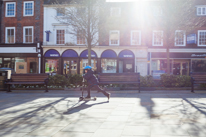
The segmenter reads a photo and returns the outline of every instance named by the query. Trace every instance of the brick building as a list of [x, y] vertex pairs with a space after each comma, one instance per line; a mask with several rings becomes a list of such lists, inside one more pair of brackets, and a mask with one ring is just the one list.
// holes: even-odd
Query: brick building
[[3, 0], [1, 6], [1, 24], [0, 59], [1, 67], [6, 67], [14, 69], [16, 73], [40, 73], [41, 63], [41, 44], [43, 40], [43, 10], [42, 6], [43, 4], [43, 0], [35, 0], [31, 1], [17, 0], [9, 1], [11, 0]]

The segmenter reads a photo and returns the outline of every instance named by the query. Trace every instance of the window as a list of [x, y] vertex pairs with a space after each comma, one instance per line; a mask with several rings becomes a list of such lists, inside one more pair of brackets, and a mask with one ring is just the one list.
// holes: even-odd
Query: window
[[111, 7], [111, 16], [114, 17], [120, 17], [121, 15], [121, 8], [119, 7]]
[[34, 14], [34, 2], [32, 1], [26, 1], [28, 2], [24, 2], [24, 16], [33, 16]]
[[153, 15], [156, 16], [162, 16], [162, 8], [157, 6], [155, 7], [153, 7]]
[[110, 31], [110, 45], [119, 45], [119, 34], [120, 36], [119, 32], [120, 31]]
[[163, 31], [153, 31], [153, 46], [163, 46]]
[[141, 31], [131, 31], [131, 45], [141, 45]]
[[5, 35], [6, 33], [5, 39], [5, 43], [15, 43], [15, 27], [6, 27], [6, 31]]
[[206, 30], [199, 30], [198, 33], [198, 46], [206, 46]]
[[15, 17], [15, 9], [16, 3], [14, 2], [7, 2], [6, 5], [6, 15], [4, 16], [9, 17]]
[[57, 16], [64, 16], [65, 12], [65, 9], [63, 8], [58, 8], [57, 11]]
[[23, 31], [24, 36], [23, 39], [24, 43], [33, 43], [33, 26], [27, 26], [29, 27], [24, 27], [24, 33]]
[[101, 72], [104, 73], [116, 73], [116, 72], [117, 68], [116, 70], [117, 66], [117, 60], [115, 59], [101, 59]]
[[192, 72], [206, 72], [206, 60], [204, 59], [192, 59]]
[[85, 38], [82, 33], [82, 31], [78, 31], [77, 34], [77, 45], [85, 45], [86, 41], [85, 43]]
[[206, 7], [197, 7], [197, 15], [201, 15], [199, 16], [203, 15], [206, 15]]
[[176, 30], [175, 35], [175, 46], [185, 46], [186, 40], [185, 31], [181, 30]]
[[56, 44], [65, 44], [65, 30], [57, 30], [56, 33]]
[[59, 65], [59, 59], [45, 59], [45, 73], [49, 73], [58, 74], [58, 73], [59, 69], [58, 71]]

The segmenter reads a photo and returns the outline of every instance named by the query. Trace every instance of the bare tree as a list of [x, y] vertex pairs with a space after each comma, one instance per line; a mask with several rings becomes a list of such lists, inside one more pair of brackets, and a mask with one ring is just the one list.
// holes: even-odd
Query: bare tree
[[91, 48], [99, 44], [99, 33], [103, 28], [104, 30], [105, 20], [104, 20], [106, 16], [105, 17], [103, 10], [105, 10], [106, 9], [105, 4], [105, 0], [72, 0], [68, 2], [67, 1], [63, 2], [58, 2], [54, 3], [54, 8], [63, 16], [56, 16], [56, 19], [61, 23], [69, 26], [68, 33], [74, 35], [72, 36], [83, 38], [83, 42], [84, 44], [84, 39], [88, 50], [88, 64], [91, 65]]

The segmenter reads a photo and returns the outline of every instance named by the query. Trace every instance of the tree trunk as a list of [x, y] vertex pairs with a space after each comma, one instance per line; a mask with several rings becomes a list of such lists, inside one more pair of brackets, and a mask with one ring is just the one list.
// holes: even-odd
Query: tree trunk
[[166, 51], [167, 57], [167, 74], [170, 74], [170, 62], [169, 49], [169, 43], [170, 45], [169, 38], [169, 33], [168, 35], [169, 32], [167, 28], [166, 33], [166, 41], [167, 47]]
[[92, 45], [91, 36], [90, 29], [90, 25], [91, 21], [90, 23], [91, 15], [91, 9], [90, 0], [88, 0], [88, 22], [87, 31], [88, 35], [87, 39], [88, 49], [88, 65], [91, 66], [91, 46], [92, 48], [91, 43]]

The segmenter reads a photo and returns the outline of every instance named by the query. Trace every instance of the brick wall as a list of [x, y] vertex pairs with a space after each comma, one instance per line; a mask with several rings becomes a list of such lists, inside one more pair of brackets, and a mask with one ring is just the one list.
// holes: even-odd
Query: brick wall
[[16, 43], [23, 43], [23, 27], [26, 26], [33, 26], [33, 42], [35, 43], [44, 41], [43, 40], [43, 0], [33, 0], [34, 2], [34, 15], [32, 16], [23, 16], [24, 0], [16, 0], [7, 2], [16, 2], [16, 13], [15, 17], [5, 17], [5, 14], [6, 2], [5, 0], [2, 6], [2, 21], [1, 30], [2, 28], [1, 35], [1, 43], [5, 43], [5, 27], [15, 27], [16, 32], [15, 37], [16, 35]]

